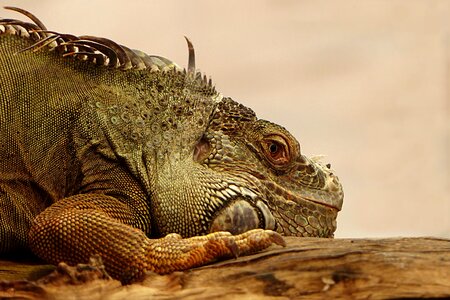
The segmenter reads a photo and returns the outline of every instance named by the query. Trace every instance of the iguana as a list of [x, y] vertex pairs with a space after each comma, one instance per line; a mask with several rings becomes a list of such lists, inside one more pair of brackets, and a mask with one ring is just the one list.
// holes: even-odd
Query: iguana
[[125, 283], [137, 280], [146, 272], [166, 273], [202, 265], [218, 259], [256, 252], [273, 244], [284, 245], [282, 235], [332, 237], [336, 227], [336, 216], [342, 205], [343, 191], [338, 179], [328, 165], [302, 155], [297, 140], [283, 127], [257, 118], [252, 110], [217, 92], [210, 81], [195, 70], [193, 45], [189, 42], [189, 61], [187, 71], [165, 58], [130, 49], [105, 38], [64, 34], [48, 30], [33, 14], [18, 8], [6, 7], [30, 17], [32, 23], [11, 19], [0, 19], [0, 254], [28, 247], [36, 254], [50, 263], [67, 262], [72, 264], [85, 262], [93, 255], [100, 254], [108, 272]]

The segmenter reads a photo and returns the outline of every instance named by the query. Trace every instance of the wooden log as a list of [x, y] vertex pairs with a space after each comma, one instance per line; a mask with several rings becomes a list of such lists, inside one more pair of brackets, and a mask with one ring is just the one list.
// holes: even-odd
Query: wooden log
[[36, 275], [40, 267], [48, 271], [48, 266], [24, 266], [20, 264], [22, 272], [14, 271], [12, 277], [14, 263], [10, 262], [0, 261], [0, 279], [8, 273], [11, 280], [0, 282], [0, 297], [23, 297], [27, 299], [39, 299], [46, 298], [59, 299], [76, 298], [101, 299], [111, 298], [118, 299], [127, 298], [136, 299], [212, 299], [356, 299], [429, 298], [450, 298], [450, 240], [433, 238], [352, 239], [287, 238], [287, 248], [273, 247], [266, 251], [249, 256], [219, 262], [208, 266], [162, 276], [150, 273], [142, 282], [122, 287], [118, 281], [110, 279], [97, 262], [76, 268], [61, 265], [51, 274], [36, 281], [25, 280], [17, 281], [19, 275], [26, 279]]

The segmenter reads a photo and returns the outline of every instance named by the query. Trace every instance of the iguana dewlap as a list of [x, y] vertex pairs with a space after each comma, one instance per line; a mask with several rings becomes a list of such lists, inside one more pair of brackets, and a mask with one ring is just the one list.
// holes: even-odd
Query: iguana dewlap
[[342, 205], [343, 194], [341, 185], [329, 166], [301, 155], [299, 142], [281, 126], [257, 118], [252, 110], [216, 92], [210, 81], [195, 71], [191, 44], [189, 70], [182, 70], [165, 58], [147, 55], [103, 38], [62, 34], [47, 30], [39, 20], [25, 11], [15, 8], [8, 8], [26, 14], [34, 23], [0, 18], [0, 254], [27, 247], [50, 263], [66, 262], [75, 264], [85, 262], [94, 254], [101, 254], [108, 273], [126, 283], [138, 279], [147, 271], [163, 273], [186, 269], [222, 258], [259, 251], [274, 243], [283, 245], [282, 235], [332, 237], [336, 227], [336, 216]]

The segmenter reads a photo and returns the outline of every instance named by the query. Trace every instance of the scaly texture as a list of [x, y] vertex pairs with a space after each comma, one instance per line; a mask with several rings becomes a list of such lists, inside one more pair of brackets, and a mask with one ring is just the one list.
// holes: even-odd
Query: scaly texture
[[189, 40], [190, 58], [188, 71], [184, 71], [168, 59], [129, 49], [104, 38], [63, 34], [50, 31], [34, 16], [18, 8], [8, 8], [26, 14], [34, 23], [0, 18], [0, 121], [0, 254], [28, 247], [50, 263], [65, 261], [72, 264], [86, 262], [93, 254], [101, 254], [108, 273], [124, 282], [136, 281], [147, 271], [163, 273], [186, 269], [219, 259], [259, 251], [274, 243], [284, 245], [282, 235], [332, 237], [336, 227], [337, 212], [341, 209], [343, 196], [341, 185], [329, 166], [301, 154], [299, 144], [289, 132], [280, 126], [257, 118], [252, 110], [216, 92], [210, 80], [195, 71], [193, 48]]

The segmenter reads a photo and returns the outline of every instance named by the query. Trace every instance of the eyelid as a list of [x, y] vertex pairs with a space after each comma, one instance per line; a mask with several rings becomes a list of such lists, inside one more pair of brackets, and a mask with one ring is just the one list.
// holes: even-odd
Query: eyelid
[[[291, 154], [291, 150], [288, 143], [284, 137], [275, 134], [271, 134], [263, 138], [261, 145], [263, 148], [264, 156], [273, 167], [277, 168], [284, 167], [290, 164], [292, 160]], [[270, 146], [274, 143], [278, 144], [279, 150], [274, 154], [278, 157], [273, 156], [270, 150]]]

